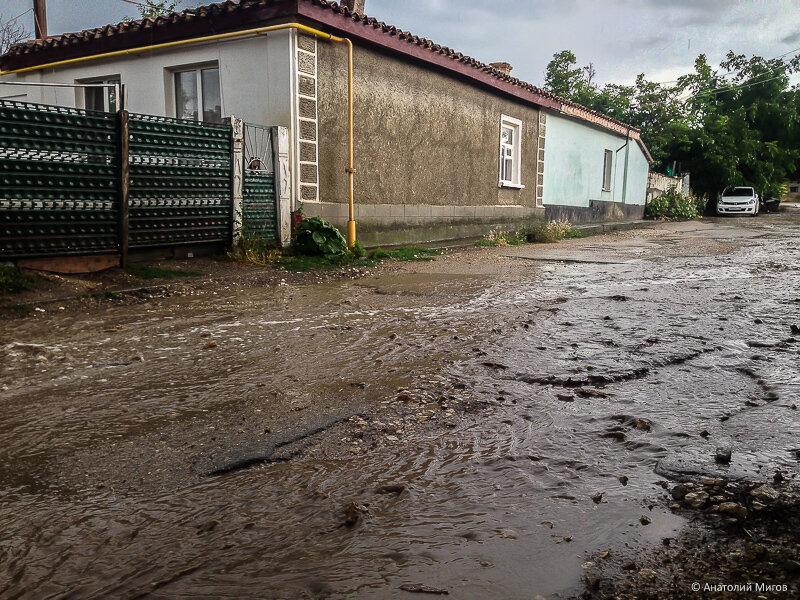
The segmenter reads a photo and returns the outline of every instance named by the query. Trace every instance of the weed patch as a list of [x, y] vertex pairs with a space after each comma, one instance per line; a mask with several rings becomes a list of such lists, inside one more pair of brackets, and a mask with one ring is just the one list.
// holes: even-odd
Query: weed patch
[[557, 221], [552, 220], [548, 223], [535, 225], [511, 232], [505, 232], [501, 230], [494, 230], [476, 242], [476, 246], [513, 246], [525, 243], [552, 243], [562, 239], [588, 237], [591, 233], [578, 231], [566, 220]]
[[190, 277], [201, 276], [202, 273], [195, 271], [175, 269], [167, 269], [145, 266], [128, 266], [127, 273], [140, 279], [172, 279], [180, 277]]
[[36, 277], [17, 267], [11, 266], [0, 266], [0, 293], [16, 293], [34, 288], [36, 281]]

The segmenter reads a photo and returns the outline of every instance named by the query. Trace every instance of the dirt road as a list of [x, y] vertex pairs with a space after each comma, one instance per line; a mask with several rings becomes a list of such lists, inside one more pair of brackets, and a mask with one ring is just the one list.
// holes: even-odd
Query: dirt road
[[[705, 525], [668, 494], [677, 481], [713, 477], [751, 484], [772, 482], [777, 470], [790, 486], [800, 469], [799, 359], [800, 323], [800, 215], [791, 214], [671, 224], [548, 245], [456, 249], [430, 263], [395, 264], [351, 273], [352, 278], [323, 281], [268, 278], [275, 286], [210, 284], [184, 295], [48, 309], [3, 322], [0, 343], [0, 598], [409, 598], [436, 591], [467, 599], [565, 597], [583, 594], [586, 573], [610, 555], [603, 577], [625, 579], [631, 557], [657, 551], [665, 538], [680, 540]], [[718, 448], [732, 450], [730, 463], [714, 458]]]

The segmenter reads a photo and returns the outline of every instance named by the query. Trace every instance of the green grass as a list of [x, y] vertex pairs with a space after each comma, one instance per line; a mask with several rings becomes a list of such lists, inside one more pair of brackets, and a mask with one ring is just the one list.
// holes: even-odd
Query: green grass
[[570, 228], [564, 235], [563, 239], [576, 239], [590, 237], [596, 234], [590, 231], [584, 231], [573, 228]]
[[382, 260], [391, 259], [402, 261], [428, 261], [435, 260], [435, 256], [440, 255], [440, 251], [428, 248], [412, 247], [399, 247], [391, 250], [377, 248], [366, 252], [366, 256], [362, 256], [363, 250], [343, 255], [329, 256], [310, 256], [302, 255], [284, 256], [278, 259], [278, 264], [287, 270], [305, 272], [319, 270], [331, 270], [347, 266], [359, 266], [363, 267], [374, 266]]
[[129, 266], [126, 271], [131, 275], [140, 279], [172, 279], [180, 277], [191, 277], [202, 276], [201, 272], [176, 269], [167, 269], [145, 266]]
[[382, 260], [388, 258], [403, 261], [430, 261], [435, 260], [435, 256], [441, 255], [440, 251], [434, 249], [418, 247], [399, 247], [392, 250], [385, 250], [381, 248], [377, 248], [372, 250], [367, 253], [368, 258], [375, 260]]
[[33, 313], [34, 309], [34, 306], [30, 304], [13, 304], [9, 305], [0, 307], [0, 314], [9, 314], [17, 316], [24, 316]]
[[0, 293], [16, 293], [34, 288], [36, 280], [35, 276], [32, 275], [17, 267], [4, 266], [0, 266]]

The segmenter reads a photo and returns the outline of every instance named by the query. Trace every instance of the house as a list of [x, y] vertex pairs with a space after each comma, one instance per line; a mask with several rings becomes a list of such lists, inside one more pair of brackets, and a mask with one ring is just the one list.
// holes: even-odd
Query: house
[[[252, 123], [288, 127], [291, 174], [291, 206], [309, 216], [320, 215], [344, 229], [350, 217], [348, 207], [351, 178], [355, 197], [354, 214], [359, 237], [365, 244], [422, 241], [479, 235], [495, 227], [510, 229], [532, 219], [569, 218], [572, 222], [642, 218], [650, 157], [637, 129], [512, 77], [509, 63], [485, 63], [364, 15], [364, 0], [232, 0], [161, 17], [120, 24], [18, 44], [0, 59], [3, 81], [122, 84], [127, 111], [217, 123], [233, 115]], [[35, 102], [109, 111], [119, 108], [114, 88], [14, 87], [0, 85], [0, 95]], [[354, 168], [349, 165], [348, 75], [352, 73]], [[348, 44], [352, 44], [352, 72], [348, 62]]]

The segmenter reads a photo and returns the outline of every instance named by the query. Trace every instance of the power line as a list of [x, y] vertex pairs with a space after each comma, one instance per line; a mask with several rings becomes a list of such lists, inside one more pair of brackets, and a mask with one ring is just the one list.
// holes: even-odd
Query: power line
[[[764, 58], [765, 62], [768, 62], [782, 58], [790, 54], [796, 53], [800, 52], [800, 48], [796, 48], [785, 53], [771, 58], [765, 59]], [[656, 82], [651, 82], [660, 85], [665, 85], [675, 83], [679, 83], [680, 80], [668, 80], [670, 81]], [[719, 77], [724, 77], [735, 72], [731, 70], [722, 73], [717, 76]], [[776, 67], [771, 71], [776, 71], [779, 69], [785, 67]]]
[[19, 19], [29, 13], [33, 11], [33, 8], [29, 8], [29, 9], [17, 16], [10, 19], [6, 21], [6, 23], [10, 23], [15, 21]]

